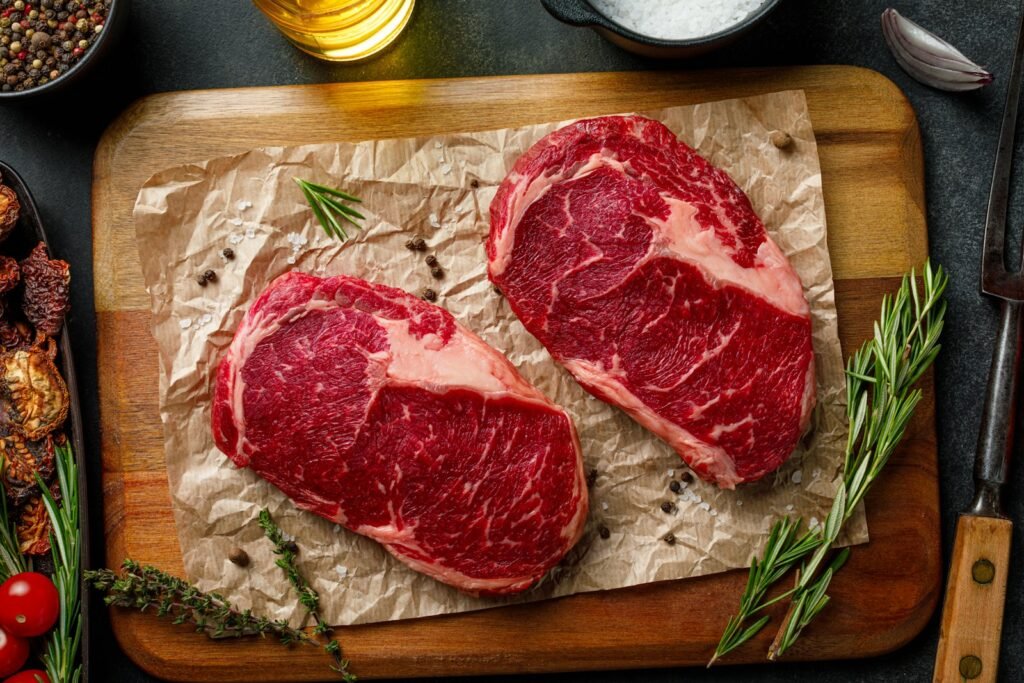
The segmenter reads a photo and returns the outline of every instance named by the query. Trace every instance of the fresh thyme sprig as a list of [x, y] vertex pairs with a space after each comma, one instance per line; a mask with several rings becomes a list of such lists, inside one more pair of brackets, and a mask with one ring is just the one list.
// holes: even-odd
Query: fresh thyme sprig
[[55, 458], [57, 477], [61, 498], [58, 502], [37, 472], [36, 477], [51, 524], [51, 550], [54, 567], [53, 581], [58, 591], [60, 608], [58, 622], [48, 635], [42, 659], [49, 679], [52, 683], [78, 683], [83, 672], [78, 657], [82, 635], [81, 598], [80, 594], [81, 576], [81, 537], [79, 521], [78, 467], [69, 444], [55, 446]]
[[[761, 558], [753, 558], [738, 612], [730, 617], [709, 666], [756, 635], [771, 619], [766, 614], [749, 623], [763, 609], [789, 597], [791, 603], [769, 652], [769, 659], [777, 659], [797, 641], [804, 629], [828, 605], [827, 587], [850, 553], [848, 548], [840, 551], [825, 565], [844, 524], [849, 520], [899, 444], [923, 392], [913, 387], [935, 360], [938, 353], [946, 306], [942, 296], [949, 280], [940, 266], [935, 271], [927, 261], [921, 272], [923, 287], [919, 287], [915, 270], [904, 276], [896, 295], [885, 295], [873, 336], [851, 358], [847, 365], [847, 411], [849, 430], [844, 461], [844, 475], [824, 526], [805, 529], [802, 520], [781, 519], [774, 524]], [[793, 588], [767, 600], [768, 590], [799, 564], [799, 575]]]
[[127, 558], [122, 565], [120, 573], [107, 569], [85, 572], [86, 583], [105, 594], [104, 601], [107, 605], [146, 611], [152, 609], [160, 617], [170, 616], [175, 624], [192, 623], [198, 633], [204, 633], [212, 638], [222, 638], [252, 636], [276, 636], [284, 646], [299, 642], [315, 643], [304, 631], [292, 628], [284, 620], [276, 621], [253, 615], [250, 610], [240, 611], [226, 598], [217, 593], [205, 593], [181, 579], [151, 566], [145, 566]]
[[340, 674], [346, 682], [356, 681], [356, 677], [348, 671], [349, 660], [343, 659], [339, 642], [332, 637], [332, 629], [321, 617], [319, 610], [319, 595], [298, 570], [296, 563], [296, 547], [293, 541], [289, 540], [272, 519], [269, 510], [264, 509], [259, 512], [258, 522], [265, 535], [274, 545], [274, 554], [278, 556], [276, 563], [285, 574], [289, 582], [299, 595], [299, 600], [315, 622], [313, 633], [329, 638], [323, 649], [334, 659], [333, 669]]
[[363, 228], [354, 219], [366, 219], [361, 213], [343, 203], [343, 201], [361, 203], [361, 199], [338, 189], [310, 182], [296, 177], [294, 180], [301, 189], [315, 216], [328, 235], [343, 241], [348, 240], [348, 235], [344, 228], [344, 221], [359, 229]]

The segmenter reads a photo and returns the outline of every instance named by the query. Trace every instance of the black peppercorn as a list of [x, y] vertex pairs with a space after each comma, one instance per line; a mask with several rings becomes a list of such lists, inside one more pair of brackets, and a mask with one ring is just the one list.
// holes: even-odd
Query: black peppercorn
[[226, 248], [222, 250], [222, 256], [227, 260], [233, 260], [235, 256], [234, 250], [230, 248]]
[[418, 251], [426, 251], [426, 244], [424, 239], [418, 237], [412, 240], [413, 247], [412, 248]]
[[405, 243], [404, 247], [410, 250], [414, 250], [415, 248], [415, 241], [412, 239], [408, 239]]
[[444, 276], [444, 272], [442, 268], [436, 266], [431, 269], [431, 275], [436, 279], [442, 279]]
[[288, 541], [282, 546], [287, 550], [295, 554], [299, 553], [299, 548], [297, 544], [293, 541]]
[[426, 256], [425, 261], [428, 266], [436, 266], [438, 263], [437, 259], [435, 255], [431, 254], [431, 255]]
[[472, 181], [471, 179], [470, 186], [475, 189], [479, 188], [480, 184], [478, 180], [477, 179], [473, 179]]
[[671, 546], [675, 544], [676, 540], [675, 536], [671, 532], [666, 534], [663, 538], [664, 542]]
[[203, 275], [208, 282], [217, 282], [217, 274], [211, 269], [207, 269]]
[[598, 533], [601, 539], [608, 539], [610, 536], [610, 531], [605, 525], [600, 525], [598, 528]]
[[425, 288], [422, 294], [422, 298], [428, 301], [432, 302], [436, 301], [437, 297], [437, 293], [433, 289], [429, 288]]
[[195, 279], [197, 283], [204, 288], [207, 284], [207, 279], [205, 273], [198, 274]]
[[674, 504], [668, 501], [661, 502], [661, 510], [666, 513], [672, 513], [675, 509]]
[[245, 567], [249, 565], [250, 559], [246, 551], [240, 548], [233, 548], [229, 554], [228, 559], [234, 564], [240, 567]]
[[503, 296], [503, 292], [502, 291], [497, 285], [493, 285], [493, 291], [499, 296]]
[[693, 479], [693, 475], [690, 471], [686, 471], [680, 476], [683, 482], [688, 484], [692, 482], [694, 478]]
[[679, 481], [672, 480], [669, 485], [670, 490], [674, 493], [678, 493], [681, 491], [682, 487]]

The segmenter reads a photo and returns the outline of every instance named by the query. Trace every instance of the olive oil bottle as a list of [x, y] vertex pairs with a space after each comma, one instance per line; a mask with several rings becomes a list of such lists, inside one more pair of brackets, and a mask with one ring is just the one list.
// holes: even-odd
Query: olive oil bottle
[[415, 0], [253, 0], [256, 7], [266, 14], [290, 41], [305, 52], [323, 59], [333, 61], [354, 61], [366, 58], [378, 52], [394, 41], [407, 24], [413, 9]]

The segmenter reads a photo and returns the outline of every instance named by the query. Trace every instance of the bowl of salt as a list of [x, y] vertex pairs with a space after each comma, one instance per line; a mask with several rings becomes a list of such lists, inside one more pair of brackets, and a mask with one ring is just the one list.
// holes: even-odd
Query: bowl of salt
[[780, 0], [541, 0], [544, 6], [552, 16], [566, 24], [592, 28], [611, 42], [633, 53], [656, 58], [685, 58], [698, 56], [730, 43], [765, 18], [778, 4]]

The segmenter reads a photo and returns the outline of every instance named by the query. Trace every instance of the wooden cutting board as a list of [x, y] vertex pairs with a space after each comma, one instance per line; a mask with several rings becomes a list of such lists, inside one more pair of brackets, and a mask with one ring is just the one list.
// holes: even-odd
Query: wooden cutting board
[[[154, 172], [177, 164], [264, 146], [411, 136], [506, 127], [631, 110], [644, 110], [793, 89], [805, 89], [819, 146], [842, 341], [847, 353], [868, 336], [883, 294], [896, 288], [900, 274], [927, 257], [922, 157], [915, 114], [896, 86], [877, 73], [852, 67], [822, 66], [763, 70], [576, 74], [214, 90], [154, 95], [135, 104], [104, 134], [95, 158], [93, 204], [95, 298], [97, 311], [107, 562], [114, 567], [126, 556], [181, 575], [183, 571], [168, 490], [158, 406], [158, 355], [149, 330], [149, 298], [143, 286], [131, 213], [139, 187]], [[727, 618], [736, 607], [746, 572], [735, 572], [472, 613], [338, 629], [339, 639], [361, 678], [606, 669], [705, 664]], [[940, 546], [933, 388], [928, 378], [925, 396], [903, 445], [866, 501], [872, 542], [857, 549], [833, 585], [831, 607], [791, 654], [793, 660], [874, 656], [900, 647], [921, 630], [934, 610], [940, 586]], [[179, 681], [241, 682], [330, 680], [326, 657], [312, 648], [283, 649], [270, 641], [213, 642], [148, 615], [117, 611], [112, 616], [115, 635], [137, 664], [158, 677]], [[732, 663], [762, 661], [773, 631], [767, 628], [754, 643], [728, 659]]]

